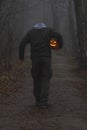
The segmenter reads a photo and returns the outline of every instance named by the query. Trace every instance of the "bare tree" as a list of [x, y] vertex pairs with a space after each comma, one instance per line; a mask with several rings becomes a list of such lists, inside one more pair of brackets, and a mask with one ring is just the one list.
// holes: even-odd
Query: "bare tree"
[[73, 0], [69, 0], [68, 7], [68, 13], [69, 23], [69, 27], [70, 35], [72, 42], [70, 50], [71, 48], [71, 51], [72, 55], [76, 57], [78, 57], [79, 45], [78, 43], [77, 32], [76, 19], [75, 8]]
[[87, 68], [87, 29], [86, 31], [87, 24], [87, 20], [86, 16], [87, 12], [87, 1], [86, 0], [82, 1], [84, 0], [74, 0], [75, 5], [75, 9], [77, 18], [77, 26], [78, 30], [77, 28], [79, 43], [79, 62], [80, 68]]
[[53, 27], [56, 29], [58, 29], [58, 24], [59, 26], [58, 21], [58, 16], [57, 12], [59, 11], [57, 11], [58, 5], [58, 1], [56, 0], [50, 0], [52, 11], [53, 15], [52, 13], [53, 21]]
[[[8, 1], [3, 1], [3, 5], [2, 3], [0, 10], [1, 8], [0, 13], [0, 50], [1, 56], [3, 55], [2, 59], [3, 57], [5, 60], [5, 67], [7, 70], [11, 68], [11, 61], [12, 55], [13, 49], [12, 51], [13, 43], [13, 34], [14, 32], [12, 28], [14, 27], [12, 27], [13, 25], [13, 21], [12, 23], [13, 16], [14, 16], [18, 13], [22, 13], [20, 12], [25, 11], [24, 7], [21, 5], [24, 5], [24, 2], [21, 3], [17, 1], [11, 0], [6, 0]], [[20, 8], [15, 8], [18, 6]], [[2, 2], [1, 0], [0, 3]], [[29, 10], [28, 7], [27, 9]]]

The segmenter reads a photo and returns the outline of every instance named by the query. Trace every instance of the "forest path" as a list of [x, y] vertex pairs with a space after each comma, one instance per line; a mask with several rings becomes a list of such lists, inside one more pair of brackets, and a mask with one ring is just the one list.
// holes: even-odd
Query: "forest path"
[[78, 86], [80, 82], [84, 85], [86, 81], [86, 79], [82, 78], [78, 73], [74, 71], [77, 65], [74, 61], [74, 58], [61, 56], [57, 56], [56, 54], [53, 54], [53, 60], [52, 64], [53, 68], [53, 77], [51, 81], [51, 83], [49, 101], [53, 106], [47, 110], [43, 110], [35, 109], [34, 104], [35, 104], [34, 99], [32, 92], [33, 91], [32, 84], [32, 80], [30, 72], [30, 68], [24, 72], [23, 73], [24, 77], [23, 78], [22, 85], [19, 91], [10, 95], [11, 96], [6, 96], [0, 95], [0, 130], [87, 130], [87, 99], [86, 99], [81, 96], [81, 91], [76, 87]]

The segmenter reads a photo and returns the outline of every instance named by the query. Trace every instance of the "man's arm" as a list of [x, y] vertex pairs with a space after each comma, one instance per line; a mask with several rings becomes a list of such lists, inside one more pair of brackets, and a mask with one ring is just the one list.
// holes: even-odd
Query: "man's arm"
[[22, 62], [24, 60], [24, 56], [25, 46], [30, 42], [30, 38], [29, 31], [22, 40], [19, 46], [19, 60]]

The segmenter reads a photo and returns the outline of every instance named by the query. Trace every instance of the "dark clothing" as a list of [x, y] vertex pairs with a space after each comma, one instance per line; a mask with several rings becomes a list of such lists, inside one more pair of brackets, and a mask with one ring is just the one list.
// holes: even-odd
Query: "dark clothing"
[[32, 61], [32, 67], [31, 71], [33, 79], [33, 84], [34, 88], [33, 93], [34, 91], [34, 95], [36, 98], [37, 103], [39, 101], [42, 103], [47, 103], [49, 92], [49, 85], [50, 79], [52, 75], [51, 60], [51, 58], [47, 57], [42, 57], [38, 58], [34, 58]]
[[61, 48], [63, 43], [61, 35], [55, 32], [51, 29], [50, 28], [36, 29], [33, 28], [33, 29], [28, 32], [21, 42], [19, 49], [19, 57], [20, 59], [24, 59], [24, 49], [27, 44], [30, 43], [31, 51], [31, 58], [36, 57], [51, 57], [51, 50], [49, 44], [51, 38], [55, 38], [59, 41], [60, 45], [60, 49]]
[[34, 89], [33, 91], [36, 101], [37, 105], [39, 103], [41, 105], [46, 105], [48, 101], [49, 91], [49, 87], [50, 79], [52, 75], [51, 60], [51, 49], [49, 43], [51, 38], [56, 38], [59, 42], [60, 43], [59, 48], [63, 48], [62, 47], [63, 44], [61, 35], [55, 32], [51, 29], [49, 28], [37, 29], [33, 28], [33, 29], [29, 31], [21, 42], [19, 49], [19, 56], [20, 60], [23, 60], [24, 58], [24, 52], [25, 46], [29, 43], [30, 43], [31, 51], [31, 55], [32, 67], [31, 72], [33, 79], [33, 85]]

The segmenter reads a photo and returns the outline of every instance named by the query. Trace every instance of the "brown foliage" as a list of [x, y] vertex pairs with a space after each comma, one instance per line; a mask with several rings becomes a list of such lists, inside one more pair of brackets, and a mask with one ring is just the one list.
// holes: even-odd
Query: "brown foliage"
[[23, 84], [23, 80], [25, 77], [25, 73], [26, 69], [29, 69], [26, 67], [30, 67], [26, 64], [28, 63], [23, 63], [22, 65], [17, 63], [18, 64], [15, 64], [12, 69], [13, 70], [7, 71], [5, 69], [1, 69], [0, 67], [1, 72], [0, 70], [1, 74], [0, 72], [0, 94], [10, 95], [10, 94], [15, 92], [19, 90], [19, 89], [22, 85]]

